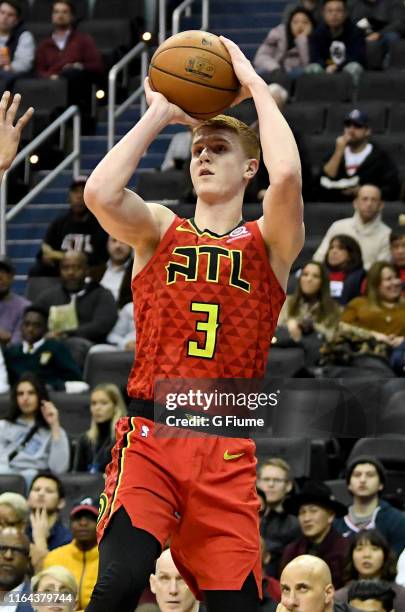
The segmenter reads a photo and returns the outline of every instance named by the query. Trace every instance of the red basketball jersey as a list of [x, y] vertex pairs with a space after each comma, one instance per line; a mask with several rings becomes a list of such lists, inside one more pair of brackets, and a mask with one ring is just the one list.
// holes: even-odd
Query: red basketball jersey
[[150, 261], [132, 280], [132, 290], [135, 303], [136, 357], [128, 382], [128, 393], [133, 398], [152, 399], [155, 379], [170, 378], [261, 378], [264, 373], [269, 347], [285, 295], [270, 266], [265, 245], [256, 221], [245, 223], [222, 237], [206, 230], [199, 232], [193, 221], [175, 217]]

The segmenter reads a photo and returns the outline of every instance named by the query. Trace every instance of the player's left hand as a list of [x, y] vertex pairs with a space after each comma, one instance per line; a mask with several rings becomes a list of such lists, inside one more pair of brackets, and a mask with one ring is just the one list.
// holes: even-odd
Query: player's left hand
[[0, 170], [7, 170], [11, 165], [16, 155], [22, 131], [29, 121], [34, 111], [31, 107], [21, 116], [15, 125], [13, 125], [21, 99], [20, 94], [15, 94], [9, 107], [9, 103], [11, 96], [10, 91], [5, 91], [2, 96], [0, 103]]
[[230, 55], [235, 73], [241, 85], [239, 93], [232, 105], [233, 106], [246, 99], [251, 97], [250, 87], [255, 83], [263, 80], [256, 72], [251, 63], [237, 45], [232, 41], [226, 37], [220, 36], [220, 39], [227, 49]]

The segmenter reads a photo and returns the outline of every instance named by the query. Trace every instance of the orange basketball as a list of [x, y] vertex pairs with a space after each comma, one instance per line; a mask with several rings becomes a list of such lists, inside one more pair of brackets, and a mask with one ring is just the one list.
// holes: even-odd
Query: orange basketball
[[194, 118], [207, 119], [219, 114], [229, 107], [237, 95], [240, 85], [234, 71], [229, 53], [217, 35], [197, 30], [190, 30], [173, 35], [158, 47], [151, 60], [149, 70], [149, 78], [152, 89], [161, 93], [171, 102], [177, 105]]

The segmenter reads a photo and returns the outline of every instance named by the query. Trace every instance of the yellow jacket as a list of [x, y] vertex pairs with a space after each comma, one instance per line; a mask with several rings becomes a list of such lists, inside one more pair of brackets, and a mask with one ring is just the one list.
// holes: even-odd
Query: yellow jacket
[[87, 551], [83, 551], [79, 549], [74, 539], [71, 543], [54, 549], [48, 553], [44, 560], [44, 569], [54, 565], [60, 565], [70, 570], [75, 577], [78, 585], [78, 599], [79, 609], [86, 608], [89, 602], [97, 578], [99, 557], [97, 546]]

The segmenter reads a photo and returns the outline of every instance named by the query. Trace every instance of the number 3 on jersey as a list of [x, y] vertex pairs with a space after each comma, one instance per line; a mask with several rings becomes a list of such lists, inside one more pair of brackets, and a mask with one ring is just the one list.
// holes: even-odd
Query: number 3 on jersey
[[215, 353], [217, 337], [217, 330], [220, 324], [219, 321], [219, 305], [200, 302], [191, 302], [191, 312], [203, 313], [206, 315], [206, 319], [202, 321], [197, 321], [196, 326], [196, 331], [205, 333], [205, 345], [201, 348], [196, 340], [190, 340], [188, 343], [188, 355], [190, 356], [211, 359]]

